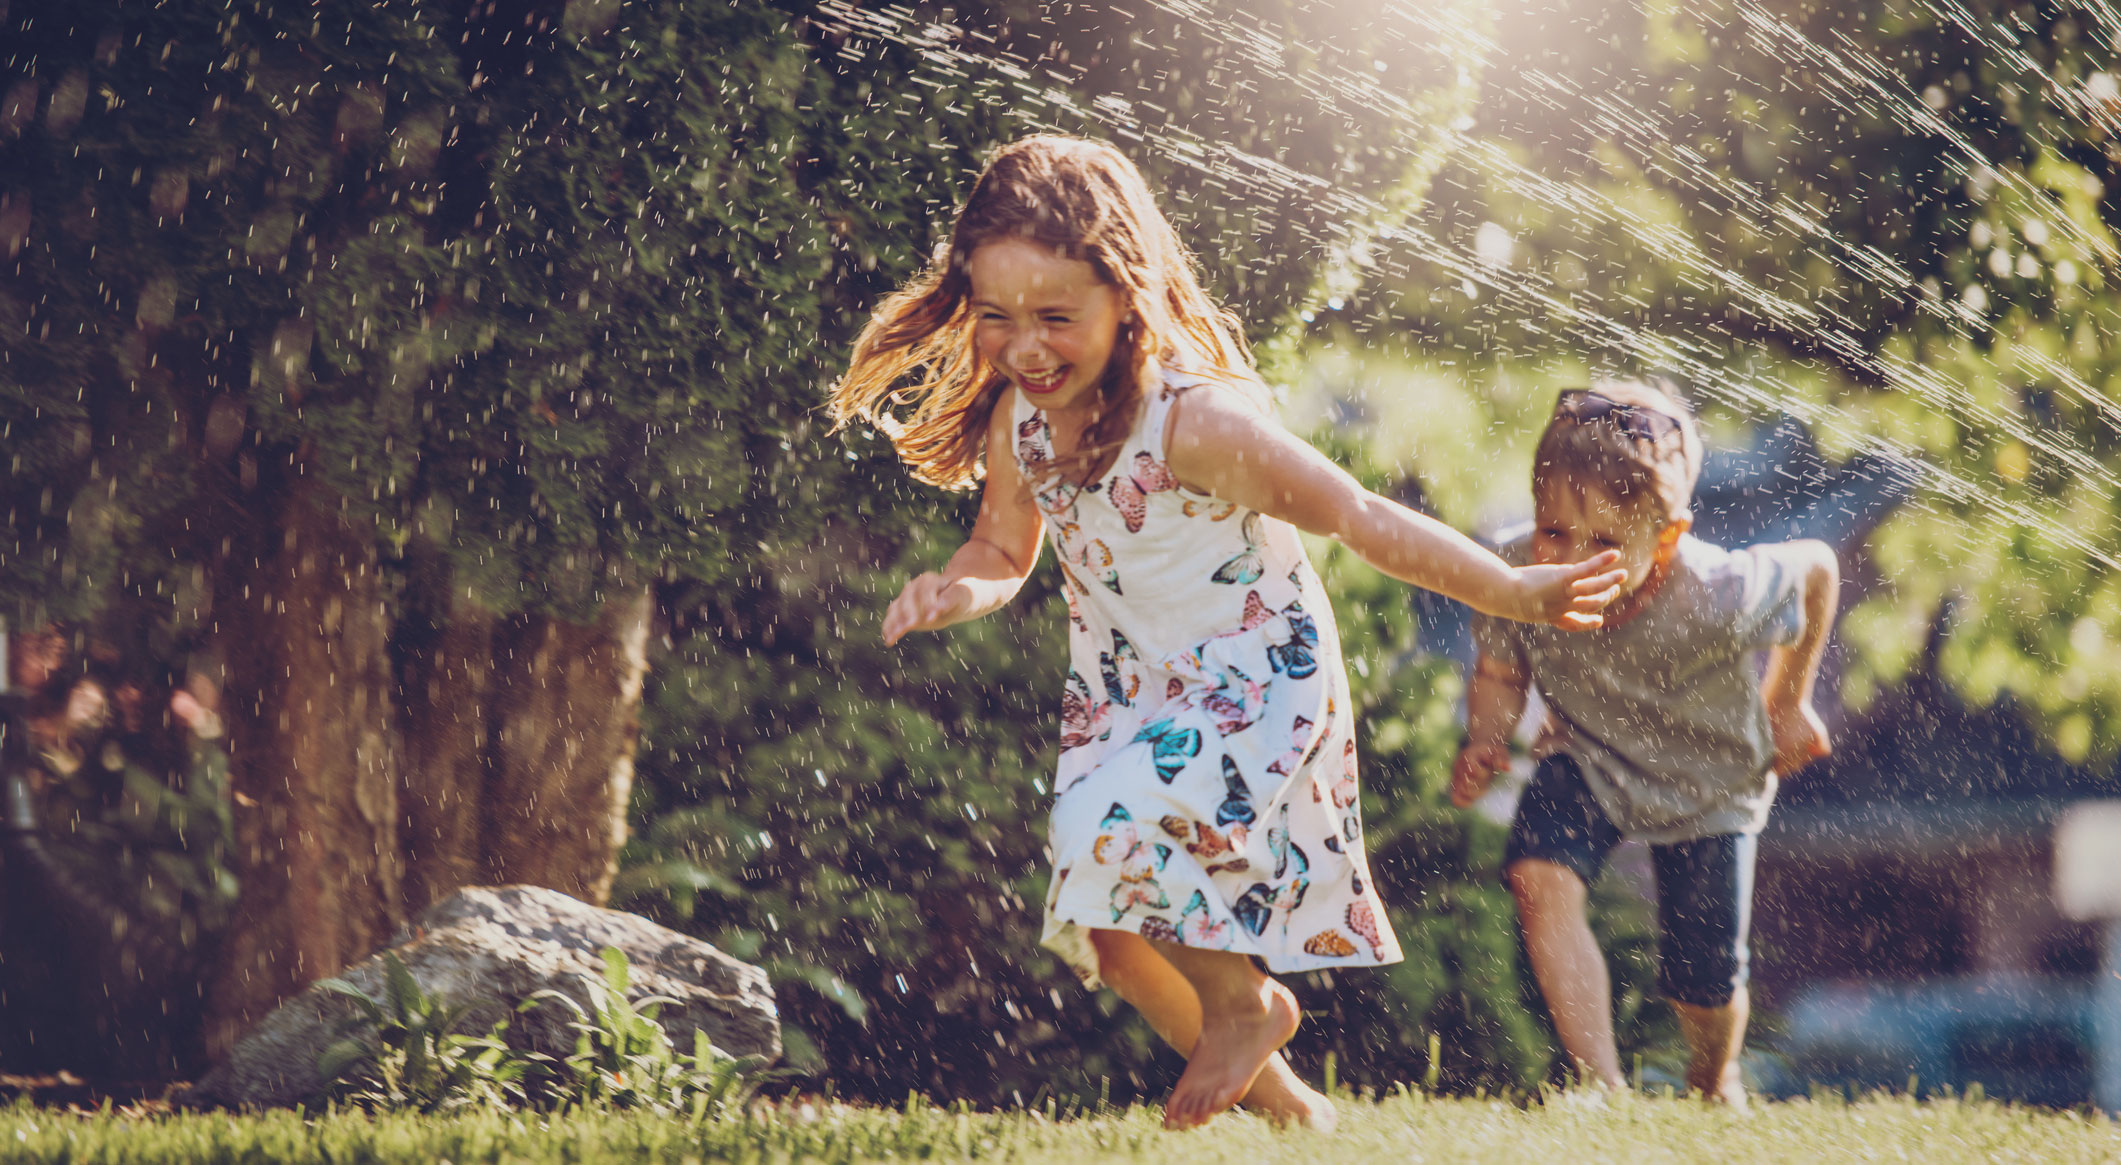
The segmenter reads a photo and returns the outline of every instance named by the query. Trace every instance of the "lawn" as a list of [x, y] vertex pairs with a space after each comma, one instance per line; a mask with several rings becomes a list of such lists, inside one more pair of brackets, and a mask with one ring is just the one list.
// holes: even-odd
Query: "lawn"
[[19, 1105], [0, 1111], [0, 1161], [15, 1162], [543, 1162], [865, 1161], [900, 1158], [993, 1160], [1066, 1165], [1113, 1159], [1192, 1165], [1315, 1158], [1337, 1162], [1475, 1161], [1770, 1162], [1780, 1165], [1812, 1160], [2121, 1161], [2121, 1125], [2103, 1115], [2026, 1109], [1979, 1101], [1829, 1100], [1760, 1105], [1741, 1117], [1682, 1101], [1634, 1098], [1600, 1106], [1567, 1096], [1533, 1106], [1413, 1095], [1343, 1103], [1343, 1128], [1329, 1141], [1304, 1132], [1280, 1132], [1249, 1116], [1230, 1116], [1191, 1134], [1163, 1134], [1154, 1108], [1132, 1108], [1058, 1119], [1037, 1112], [963, 1113], [921, 1104], [893, 1110], [795, 1104], [741, 1118], [700, 1122], [596, 1111], [560, 1116], [487, 1113], [447, 1117], [333, 1115], [307, 1120], [285, 1113], [240, 1118], [223, 1115], [131, 1116], [121, 1113], [71, 1113]]

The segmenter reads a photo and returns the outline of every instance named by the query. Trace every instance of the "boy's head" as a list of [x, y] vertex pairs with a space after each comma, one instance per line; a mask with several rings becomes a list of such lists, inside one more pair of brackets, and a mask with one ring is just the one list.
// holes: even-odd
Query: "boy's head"
[[1541, 562], [1576, 562], [1606, 550], [1618, 550], [1628, 577], [1622, 593], [1633, 593], [1674, 550], [1691, 523], [1691, 496], [1702, 466], [1701, 444], [1689, 411], [1663, 380], [1601, 380], [1590, 389], [1565, 390], [1536, 449], [1533, 482], [1536, 522], [1533, 550]]

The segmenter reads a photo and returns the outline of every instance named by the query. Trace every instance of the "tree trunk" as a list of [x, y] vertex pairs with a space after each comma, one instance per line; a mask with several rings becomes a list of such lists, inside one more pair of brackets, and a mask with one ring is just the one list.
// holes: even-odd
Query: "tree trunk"
[[651, 602], [646, 586], [609, 602], [598, 622], [584, 626], [529, 615], [512, 620], [497, 641], [492, 665], [499, 678], [488, 713], [494, 729], [483, 853], [491, 882], [544, 885], [599, 906], [608, 898], [626, 828], [626, 811], [633, 779]]
[[281, 999], [379, 948], [405, 919], [468, 884], [528, 883], [602, 905], [614, 878], [632, 780], [651, 605], [647, 587], [614, 595], [595, 622], [582, 626], [532, 613], [497, 617], [453, 582], [438, 556], [416, 556], [399, 591], [387, 583], [373, 533], [339, 518], [329, 494], [296, 484], [277, 516], [278, 542], [234, 553], [216, 599], [228, 684], [241, 888], [236, 920], [225, 942], [225, 969], [211, 989], [208, 1046], [217, 1056]]
[[607, 899], [623, 835], [632, 780], [651, 601], [646, 587], [613, 599], [596, 622], [582, 626], [540, 615], [495, 616], [457, 589], [408, 668], [403, 800], [408, 827], [407, 911], [414, 913], [465, 885], [523, 883], [557, 889], [595, 905]]
[[276, 522], [257, 522], [261, 544], [233, 554], [217, 595], [215, 617], [226, 667], [233, 788], [237, 796], [237, 869], [242, 889], [224, 953], [225, 970], [213, 986], [208, 1046], [218, 1050], [287, 994], [373, 951], [403, 918], [403, 855], [398, 830], [396, 733], [392, 720], [386, 592], [373, 534], [341, 520], [332, 496], [298, 476], [282, 494]]

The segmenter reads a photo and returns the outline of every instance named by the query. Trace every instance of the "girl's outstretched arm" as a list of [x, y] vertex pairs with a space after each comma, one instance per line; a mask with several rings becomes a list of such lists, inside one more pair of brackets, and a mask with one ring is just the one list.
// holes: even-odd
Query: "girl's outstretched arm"
[[1166, 445], [1173, 474], [1188, 488], [1277, 517], [1314, 534], [1335, 538], [1385, 574], [1457, 599], [1482, 613], [1583, 631], [1603, 625], [1600, 613], [1617, 595], [1626, 573], [1612, 568], [1619, 556], [1611, 551], [1574, 565], [1513, 567], [1460, 532], [1365, 489], [1346, 472], [1226, 388], [1206, 384], [1187, 391], [1173, 412]]
[[1043, 531], [1042, 522], [1016, 464], [1011, 433], [1013, 387], [996, 404], [988, 427], [986, 469], [980, 509], [968, 540], [954, 553], [942, 572], [927, 571], [909, 581], [888, 608], [881, 628], [886, 645], [894, 644], [910, 631], [932, 631], [981, 617], [1008, 603], [1035, 567]]

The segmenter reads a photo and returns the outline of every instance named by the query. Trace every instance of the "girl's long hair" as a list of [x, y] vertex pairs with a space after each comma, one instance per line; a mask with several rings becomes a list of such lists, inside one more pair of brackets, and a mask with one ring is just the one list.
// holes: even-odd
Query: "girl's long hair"
[[1010, 143], [992, 158], [956, 218], [950, 237], [923, 273], [883, 302], [859, 336], [848, 371], [834, 387], [826, 405], [838, 428], [858, 417], [885, 433], [917, 479], [943, 488], [967, 489], [983, 477], [986, 426], [1007, 382], [976, 350], [967, 261], [981, 245], [1003, 238], [1024, 238], [1091, 265], [1100, 279], [1121, 291], [1130, 316], [1121, 326], [1099, 388], [1097, 412], [1076, 451], [1048, 468], [1078, 481], [1103, 472], [1130, 430], [1147, 383], [1160, 365], [1230, 382], [1264, 403], [1266, 397], [1236, 315], [1218, 307], [1202, 289], [1192, 261], [1131, 161], [1110, 145], [1062, 135], [1036, 135]]

